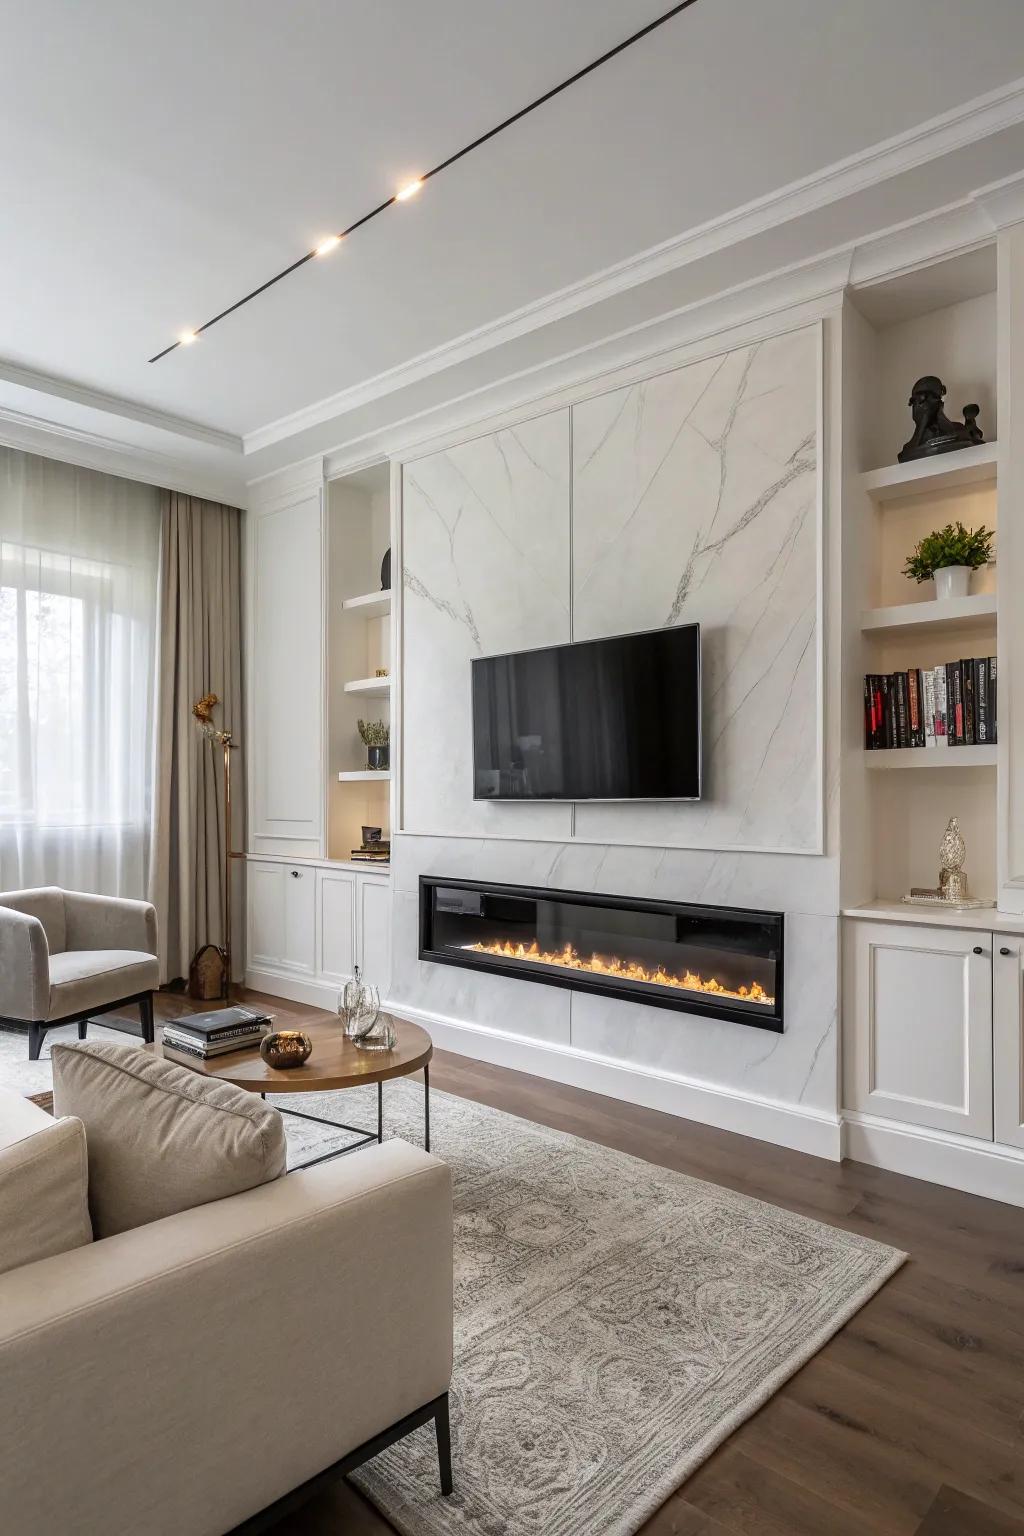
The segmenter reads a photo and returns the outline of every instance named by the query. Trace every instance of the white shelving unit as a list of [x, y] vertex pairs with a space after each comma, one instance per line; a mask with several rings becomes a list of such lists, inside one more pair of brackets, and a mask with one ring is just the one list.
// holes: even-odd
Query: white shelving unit
[[873, 770], [920, 769], [996, 768], [997, 750], [995, 746], [981, 745], [940, 748], [911, 748], [866, 750], [865, 755], [866, 765]]
[[986, 483], [994, 483], [997, 477], [998, 445], [992, 442], [938, 456], [934, 458], [894, 464], [863, 473], [860, 478], [861, 487], [874, 502], [882, 503], [912, 495], [931, 494], [944, 490]]
[[987, 592], [941, 602], [934, 600], [888, 606], [865, 610], [862, 616], [862, 632], [881, 635], [889, 634], [912, 635], [929, 629], [943, 627], [969, 627], [983, 621], [994, 625], [997, 609], [996, 593]]
[[357, 694], [368, 697], [389, 698], [391, 689], [391, 677], [369, 677], [349, 681], [344, 684], [344, 692], [350, 694]]
[[391, 778], [390, 770], [365, 770], [339, 771], [338, 778], [339, 783], [388, 783]]
[[391, 613], [391, 591], [387, 589], [345, 599], [342, 604], [343, 611], [357, 614], [366, 619], [385, 617]]

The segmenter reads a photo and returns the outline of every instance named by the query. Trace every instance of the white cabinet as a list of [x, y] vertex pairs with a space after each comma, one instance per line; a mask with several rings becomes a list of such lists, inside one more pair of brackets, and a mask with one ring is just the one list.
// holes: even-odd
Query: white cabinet
[[367, 982], [379, 988], [382, 997], [386, 997], [390, 984], [391, 962], [391, 895], [389, 881], [360, 876], [358, 880], [358, 926], [361, 973]]
[[251, 718], [248, 743], [251, 767], [251, 845], [253, 852], [315, 857], [322, 853], [324, 832], [322, 550], [320, 489], [307, 490], [293, 499], [249, 515], [248, 551], [251, 568], [250, 597]]
[[995, 1139], [1001, 1143], [1024, 1148], [1024, 960], [1024, 941], [1020, 936], [996, 934], [994, 938], [993, 989], [994, 1056], [995, 1060], [994, 1095]]
[[317, 873], [317, 893], [318, 973], [327, 979], [343, 984], [352, 976], [356, 958], [356, 876], [350, 872], [319, 869]]
[[287, 973], [313, 975], [315, 968], [315, 871], [306, 866], [248, 861], [249, 923], [248, 964], [256, 968], [267, 967]]
[[993, 1136], [992, 1083], [993, 1077], [992, 934], [949, 928], [854, 921], [846, 925], [844, 999], [845, 1100], [848, 1108], [894, 1120], [984, 1138]]

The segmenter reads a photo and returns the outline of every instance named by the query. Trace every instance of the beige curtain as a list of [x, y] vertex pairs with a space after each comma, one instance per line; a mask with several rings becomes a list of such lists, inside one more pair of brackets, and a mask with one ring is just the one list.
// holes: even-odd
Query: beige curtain
[[[167, 491], [161, 493], [161, 517], [156, 754], [150, 895], [159, 915], [161, 981], [187, 978], [192, 956], [203, 943], [224, 944], [223, 873], [226, 847], [245, 848], [241, 601], [241, 514], [238, 509]], [[191, 712], [195, 701], [212, 692], [222, 701], [213, 713], [217, 728], [232, 732], [237, 746], [231, 754], [233, 824], [230, 841], [224, 822], [222, 749], [203, 735]], [[233, 861], [232, 916], [232, 969], [236, 976], [244, 975], [242, 861]]]

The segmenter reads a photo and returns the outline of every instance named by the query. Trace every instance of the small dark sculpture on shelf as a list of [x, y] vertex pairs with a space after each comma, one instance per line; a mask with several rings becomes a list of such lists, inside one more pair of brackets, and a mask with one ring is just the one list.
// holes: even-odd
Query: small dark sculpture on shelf
[[389, 591], [391, 587], [391, 548], [389, 547], [385, 553], [381, 564], [380, 573], [381, 591]]
[[947, 389], [937, 376], [924, 376], [914, 383], [909, 402], [916, 430], [897, 456], [900, 463], [981, 444], [984, 435], [976, 423], [980, 408], [976, 403], [963, 406], [964, 423], [952, 421], [945, 414], [942, 403]]

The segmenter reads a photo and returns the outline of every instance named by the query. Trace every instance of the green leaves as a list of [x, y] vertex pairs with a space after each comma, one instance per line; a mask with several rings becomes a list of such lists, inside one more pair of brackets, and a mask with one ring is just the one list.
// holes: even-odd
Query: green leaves
[[389, 726], [381, 721], [366, 722], [360, 718], [357, 722], [358, 732], [364, 744], [368, 747], [383, 747], [389, 745]]
[[928, 535], [920, 541], [907, 559], [902, 573], [920, 583], [931, 578], [936, 570], [954, 566], [966, 566], [975, 570], [991, 561], [994, 532], [983, 526], [975, 530], [968, 530], [958, 521]]

